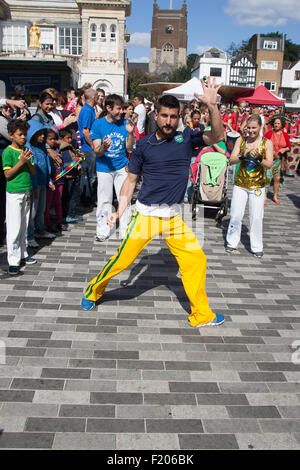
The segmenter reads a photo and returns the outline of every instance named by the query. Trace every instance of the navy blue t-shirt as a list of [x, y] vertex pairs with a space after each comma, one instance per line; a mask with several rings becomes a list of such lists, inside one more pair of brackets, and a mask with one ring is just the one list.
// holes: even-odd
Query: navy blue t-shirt
[[203, 139], [203, 131], [198, 131], [188, 127], [182, 132], [177, 131], [172, 140], [158, 140], [155, 133], [147, 136], [137, 141], [136, 148], [133, 152], [129, 165], [129, 172], [136, 174], [143, 174], [143, 179], [142, 186], [139, 192], [138, 197], [139, 202], [146, 205], [163, 204], [170, 205], [182, 203], [188, 180], [193, 147], [197, 146], [201, 147], [205, 146]]

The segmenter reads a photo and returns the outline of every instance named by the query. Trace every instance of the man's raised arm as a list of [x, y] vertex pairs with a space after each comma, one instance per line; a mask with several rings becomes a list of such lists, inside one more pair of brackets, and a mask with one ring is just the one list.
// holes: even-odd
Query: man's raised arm
[[207, 86], [202, 78], [201, 82], [203, 90], [203, 96], [195, 93], [195, 97], [203, 103], [207, 105], [210, 117], [211, 131], [206, 131], [203, 136], [203, 139], [206, 145], [212, 145], [224, 140], [224, 129], [217, 104], [217, 97], [218, 91], [222, 85], [215, 86], [215, 79], [211, 82], [210, 77], [208, 77]]

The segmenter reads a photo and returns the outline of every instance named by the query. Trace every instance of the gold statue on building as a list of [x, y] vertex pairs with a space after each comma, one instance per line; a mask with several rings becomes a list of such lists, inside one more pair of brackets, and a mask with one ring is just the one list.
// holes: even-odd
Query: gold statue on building
[[33, 24], [29, 31], [30, 41], [29, 48], [41, 48], [40, 39], [40, 29], [36, 24], [36, 22], [33, 22]]

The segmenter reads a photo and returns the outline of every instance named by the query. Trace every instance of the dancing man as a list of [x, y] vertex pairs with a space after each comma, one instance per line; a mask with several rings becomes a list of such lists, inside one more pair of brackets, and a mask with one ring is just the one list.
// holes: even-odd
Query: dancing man
[[210, 309], [205, 289], [206, 271], [206, 258], [196, 237], [179, 215], [179, 205], [183, 200], [189, 173], [192, 150], [195, 146], [211, 145], [222, 140], [224, 132], [217, 105], [217, 93], [219, 88], [209, 79], [206, 85], [202, 79], [203, 95], [194, 95], [208, 107], [211, 124], [211, 131], [195, 130], [188, 127], [182, 132], [177, 131], [179, 118], [180, 104], [176, 97], [165, 95], [159, 99], [156, 110], [157, 131], [139, 140], [131, 158], [128, 175], [121, 190], [117, 212], [108, 215], [108, 223], [112, 228], [120, 218], [130, 202], [139, 176], [143, 175], [143, 181], [136, 204], [136, 211], [133, 215], [124, 238], [116, 254], [112, 256], [100, 273], [90, 282], [85, 292], [81, 305], [84, 310], [90, 310], [103, 295], [110, 279], [131, 265], [136, 258], [152, 239], [160, 235], [163, 237], [168, 247], [177, 260], [184, 288], [191, 305], [190, 325], [196, 327], [211, 325], [219, 325], [224, 322], [224, 315], [216, 314]]

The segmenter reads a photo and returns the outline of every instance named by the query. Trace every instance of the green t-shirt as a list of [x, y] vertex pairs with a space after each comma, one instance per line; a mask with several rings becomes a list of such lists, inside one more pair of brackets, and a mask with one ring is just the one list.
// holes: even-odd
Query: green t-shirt
[[[10, 193], [16, 193], [28, 191], [32, 189], [31, 175], [27, 164], [25, 162], [17, 173], [10, 179], [7, 178], [6, 191]], [[3, 171], [13, 168], [19, 161], [22, 150], [19, 150], [11, 146], [7, 146], [3, 152], [2, 157]], [[33, 165], [33, 161], [31, 158], [31, 162]]]

